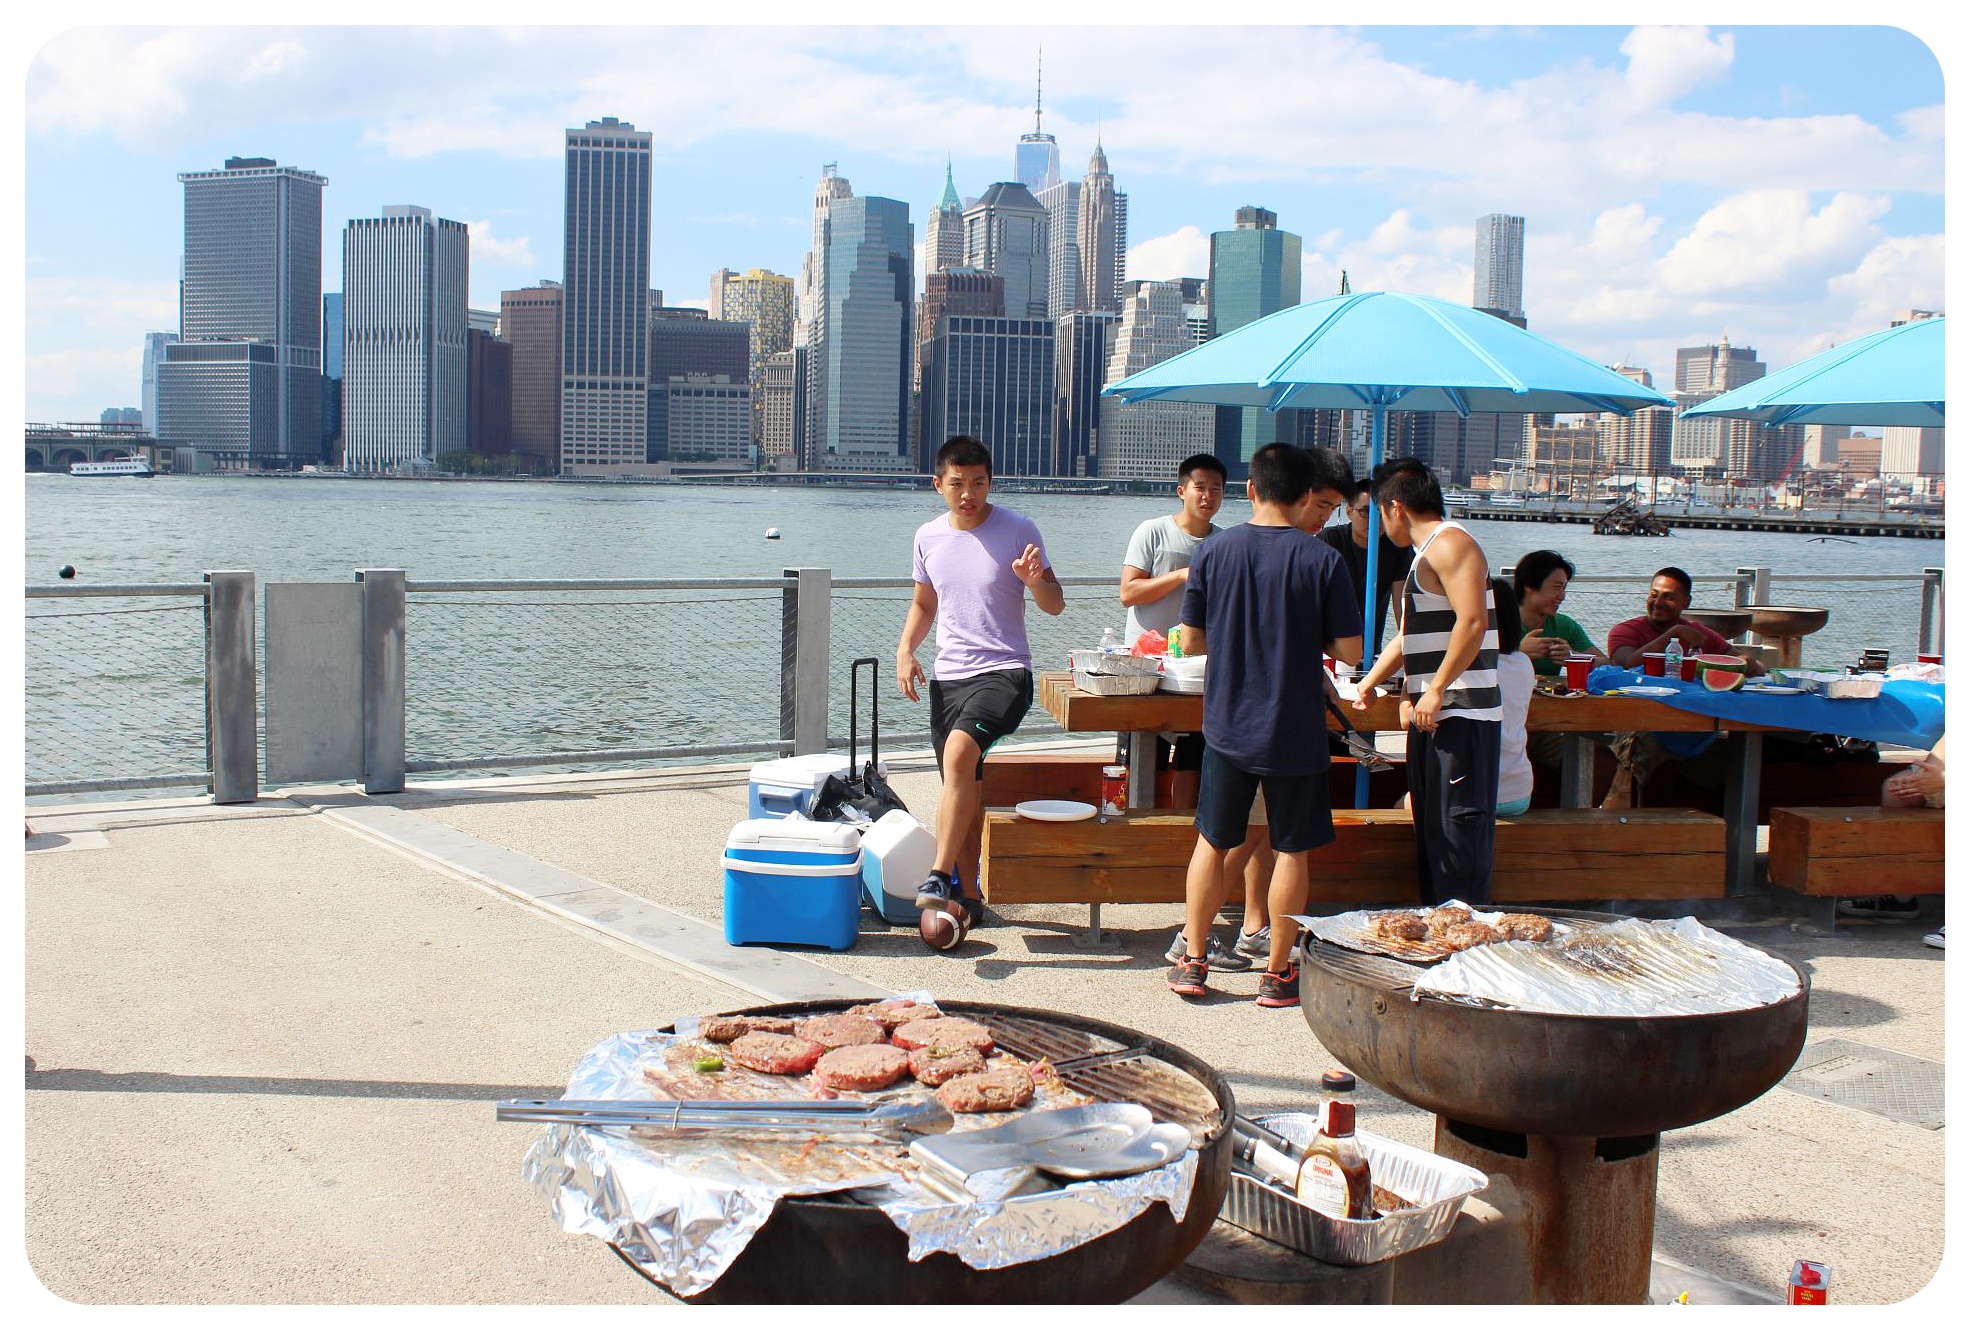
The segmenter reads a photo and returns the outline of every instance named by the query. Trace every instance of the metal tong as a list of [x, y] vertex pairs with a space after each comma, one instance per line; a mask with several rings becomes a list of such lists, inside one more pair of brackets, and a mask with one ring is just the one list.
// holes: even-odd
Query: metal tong
[[548, 1100], [513, 1099], [496, 1103], [496, 1121], [554, 1123], [599, 1127], [640, 1127], [671, 1131], [710, 1130], [774, 1135], [859, 1134], [898, 1137], [948, 1132], [955, 1121], [950, 1110], [935, 1099], [917, 1096], [877, 1102], [809, 1100], [786, 1101]]
[[1391, 770], [1394, 764], [1368, 742], [1339, 705], [1333, 691], [1331, 681], [1324, 683], [1324, 699], [1327, 709], [1342, 724], [1341, 740], [1350, 753], [1366, 769], [1372, 772]]

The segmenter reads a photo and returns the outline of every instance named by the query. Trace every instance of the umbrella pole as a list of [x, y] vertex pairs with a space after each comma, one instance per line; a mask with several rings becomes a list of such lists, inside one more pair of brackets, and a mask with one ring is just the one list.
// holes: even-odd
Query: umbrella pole
[[[1369, 668], [1378, 656], [1381, 647], [1379, 625], [1376, 614], [1378, 598], [1378, 558], [1381, 527], [1378, 507], [1371, 494], [1366, 564], [1363, 618], [1365, 651], [1357, 678]], [[1372, 409], [1369, 472], [1371, 479], [1383, 460], [1385, 406], [1378, 401]], [[1355, 808], [1369, 807], [1369, 773], [1366, 767], [1357, 765]]]

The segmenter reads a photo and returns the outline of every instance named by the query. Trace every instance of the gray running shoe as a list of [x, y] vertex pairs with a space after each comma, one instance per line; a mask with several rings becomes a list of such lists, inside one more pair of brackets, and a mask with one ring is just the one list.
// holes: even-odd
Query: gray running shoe
[[1269, 923], [1254, 933], [1245, 933], [1242, 929], [1238, 932], [1234, 948], [1236, 954], [1258, 961], [1269, 960], [1271, 937], [1271, 927]]
[[[1225, 972], [1242, 971], [1251, 968], [1252, 960], [1248, 956], [1224, 949], [1214, 930], [1207, 939], [1207, 959], [1210, 970]], [[1185, 958], [1186, 947], [1183, 932], [1179, 929], [1164, 957], [1173, 964], [1180, 964]]]

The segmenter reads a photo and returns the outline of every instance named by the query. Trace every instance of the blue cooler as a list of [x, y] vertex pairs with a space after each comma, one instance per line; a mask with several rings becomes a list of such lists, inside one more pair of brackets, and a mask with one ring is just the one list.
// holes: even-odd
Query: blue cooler
[[798, 814], [804, 816], [809, 812], [813, 797], [829, 775], [849, 776], [850, 764], [848, 756], [821, 753], [796, 756], [755, 763], [750, 770], [748, 817], [756, 819]]
[[724, 856], [724, 932], [728, 944], [766, 943], [811, 945], [839, 951], [854, 946], [862, 901], [860, 833], [851, 825], [794, 818], [745, 819], [729, 834]]

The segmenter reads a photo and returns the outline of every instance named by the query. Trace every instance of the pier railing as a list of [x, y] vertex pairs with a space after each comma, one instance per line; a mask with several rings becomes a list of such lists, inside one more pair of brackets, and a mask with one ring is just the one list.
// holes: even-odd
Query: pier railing
[[[813, 752], [848, 746], [851, 661], [874, 656], [885, 752], [928, 742], [928, 704], [904, 700], [894, 687], [894, 649], [914, 586], [907, 578], [833, 578], [829, 569], [791, 569], [779, 578], [419, 581], [394, 570], [360, 570], [352, 583], [257, 585], [251, 572], [209, 572], [199, 584], [27, 587], [26, 794], [37, 796], [203, 786], [218, 803], [252, 800], [262, 782], [359, 781], [372, 793], [392, 792], [419, 773], [597, 767]], [[1700, 607], [1816, 600], [1837, 605], [1827, 628], [1807, 642], [1813, 659], [1850, 661], [1865, 646], [1889, 647], [1898, 659], [1943, 648], [1942, 574], [1794, 574], [1745, 568], [1694, 575]], [[1032, 657], [1040, 667], [1063, 667], [1071, 647], [1092, 645], [1124, 619], [1111, 577], [1065, 578], [1066, 612], [1027, 615]], [[1566, 612], [1598, 629], [1643, 610], [1635, 575], [1582, 575], [1571, 582]], [[1058, 738], [1057, 726], [1036, 706], [1021, 728], [1022, 740]], [[857, 724], [865, 752], [870, 699], [862, 696]], [[928, 669], [935, 643], [927, 640], [918, 655]]]

